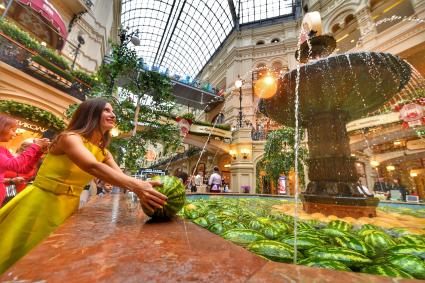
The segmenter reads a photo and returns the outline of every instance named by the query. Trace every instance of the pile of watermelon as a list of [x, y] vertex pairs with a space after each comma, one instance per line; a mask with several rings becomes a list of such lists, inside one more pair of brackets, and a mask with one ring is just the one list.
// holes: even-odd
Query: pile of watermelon
[[272, 261], [292, 263], [294, 256], [294, 241], [297, 245], [297, 264], [320, 268], [367, 273], [398, 278], [408, 278], [425, 279], [425, 235], [413, 234], [406, 229], [400, 228], [385, 229], [369, 224], [354, 226], [349, 223], [339, 220], [334, 220], [328, 223], [323, 223], [316, 220], [303, 221], [297, 220], [297, 238], [294, 237], [294, 218], [279, 211], [273, 210], [272, 206], [283, 202], [279, 200], [271, 200], [240, 198], [241, 199], [218, 198], [193, 200], [182, 209], [180, 215], [234, 243], [244, 247], [248, 250]]

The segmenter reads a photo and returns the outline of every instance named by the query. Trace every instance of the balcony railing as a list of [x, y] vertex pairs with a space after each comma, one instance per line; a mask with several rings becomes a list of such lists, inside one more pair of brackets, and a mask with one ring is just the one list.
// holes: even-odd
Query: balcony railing
[[80, 100], [84, 100], [87, 93], [91, 91], [91, 87], [84, 82], [74, 77], [64, 70], [40, 56], [33, 51], [28, 49], [19, 43], [0, 32], [0, 60], [11, 66], [12, 66], [41, 81], [74, 97]]

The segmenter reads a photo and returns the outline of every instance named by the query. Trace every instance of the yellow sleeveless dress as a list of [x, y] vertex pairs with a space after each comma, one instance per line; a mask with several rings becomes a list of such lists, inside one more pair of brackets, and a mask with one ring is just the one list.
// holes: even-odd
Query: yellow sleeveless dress
[[[79, 198], [84, 186], [92, 180], [94, 177], [81, 169], [69, 159], [67, 155], [57, 155], [47, 154], [38, 172], [33, 184], [27, 187], [8, 203], [4, 207], [0, 209], [0, 275], [4, 272], [20, 258], [39, 243], [78, 209], [79, 203]], [[105, 159], [105, 154], [99, 147], [85, 140], [83, 145], [102, 163]]]

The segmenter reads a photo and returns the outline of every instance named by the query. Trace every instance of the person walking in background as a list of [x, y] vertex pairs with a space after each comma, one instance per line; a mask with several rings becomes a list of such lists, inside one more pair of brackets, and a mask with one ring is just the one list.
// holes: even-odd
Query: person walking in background
[[201, 185], [202, 187], [203, 181], [203, 177], [202, 173], [198, 171], [197, 176], [196, 174], [195, 178], [194, 182], [195, 180], [196, 191], [200, 190]]
[[215, 193], [219, 193], [221, 188], [222, 180], [222, 179], [219, 173], [219, 169], [216, 165], [213, 170], [213, 174], [210, 176], [208, 184], [210, 187], [210, 192]]
[[[6, 196], [6, 186], [15, 186], [15, 180], [9, 178], [7, 184], [4, 183], [4, 175], [6, 171], [10, 171], [18, 173], [28, 173], [37, 163], [49, 144], [49, 139], [34, 139], [33, 143], [15, 157], [4, 147], [0, 146], [0, 208], [2, 205]], [[18, 124], [16, 120], [4, 114], [0, 114], [0, 142], [8, 142], [15, 137]], [[22, 178], [19, 178], [19, 183], [23, 182]]]
[[406, 202], [406, 197], [408, 192], [405, 186], [401, 184], [401, 183], [400, 179], [396, 178], [397, 179], [393, 179], [393, 189], [395, 190], [399, 190], [401, 196], [401, 200], [405, 202]]
[[[98, 98], [84, 101], [75, 112], [67, 128], [54, 139], [33, 183], [14, 198], [0, 210], [0, 274], [39, 243], [73, 214], [77, 211], [80, 203], [80, 195], [84, 186], [96, 177], [114, 185], [133, 191], [139, 198], [143, 206], [150, 210], [162, 207], [167, 198], [152, 187], [160, 182], [148, 182], [132, 178], [124, 174], [106, 149], [111, 139], [110, 130], [115, 126], [116, 118], [111, 105], [107, 101]], [[33, 145], [28, 150], [34, 155], [27, 154], [21, 157], [25, 152], [17, 158], [32, 160], [41, 146]], [[8, 131], [8, 138], [12, 135], [12, 131]]]

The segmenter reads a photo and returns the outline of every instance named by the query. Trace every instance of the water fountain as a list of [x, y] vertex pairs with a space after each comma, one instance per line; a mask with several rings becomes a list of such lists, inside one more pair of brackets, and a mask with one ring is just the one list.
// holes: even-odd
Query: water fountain
[[[328, 215], [335, 215], [339, 217], [371, 217], [376, 216], [376, 207], [380, 201], [375, 197], [366, 197], [358, 192], [357, 185], [358, 177], [355, 166], [356, 158], [351, 156], [346, 124], [376, 110], [401, 90], [408, 82], [411, 75], [411, 67], [399, 57], [387, 53], [373, 52], [362, 52], [329, 56], [335, 48], [335, 39], [328, 35], [320, 35], [321, 23], [315, 23], [316, 30], [310, 26], [307, 32], [309, 38], [302, 44], [297, 52], [297, 58], [301, 62], [306, 64], [299, 67], [299, 85], [297, 86], [297, 69], [291, 70], [279, 77], [277, 94], [269, 99], [263, 99], [261, 108], [265, 115], [284, 125], [293, 126], [297, 114], [302, 127], [307, 128], [308, 134], [308, 145], [310, 157], [308, 161], [308, 176], [310, 181], [305, 192], [301, 194], [304, 210], [309, 213], [319, 212]], [[296, 94], [298, 88], [299, 106], [299, 113], [295, 113]]]

